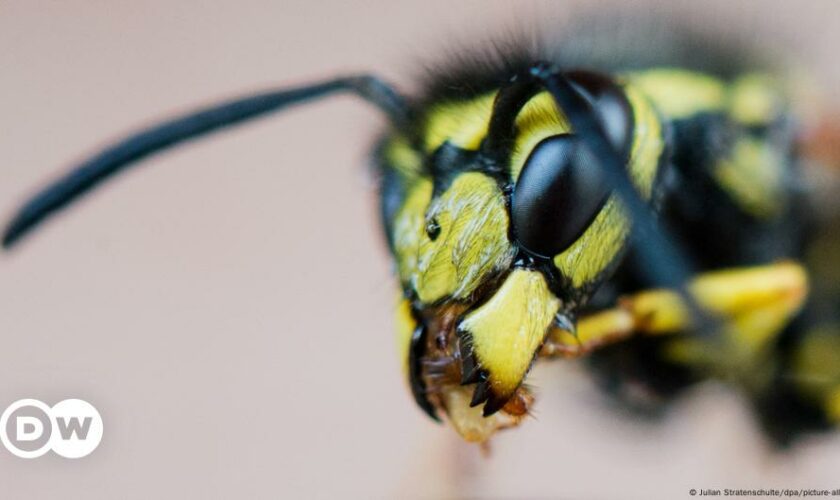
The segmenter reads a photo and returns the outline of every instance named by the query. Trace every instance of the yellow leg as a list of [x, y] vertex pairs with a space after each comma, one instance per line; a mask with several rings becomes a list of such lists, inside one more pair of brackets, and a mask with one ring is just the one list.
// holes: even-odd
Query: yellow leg
[[[776, 336], [802, 306], [808, 290], [807, 274], [800, 264], [786, 261], [767, 265], [709, 272], [697, 276], [688, 286], [689, 291], [701, 307], [722, 319], [725, 336], [751, 352], [758, 349]], [[560, 328], [551, 329], [541, 352], [542, 356], [574, 357], [584, 355], [601, 346], [617, 342], [635, 335], [667, 335], [683, 334], [691, 331], [691, 319], [686, 307], [677, 293], [669, 290], [650, 290], [621, 298], [617, 307], [597, 312], [578, 319], [576, 334]], [[698, 339], [687, 339], [673, 354], [678, 357], [694, 357], [701, 344], [694, 345], [690, 340], [702, 341]]]

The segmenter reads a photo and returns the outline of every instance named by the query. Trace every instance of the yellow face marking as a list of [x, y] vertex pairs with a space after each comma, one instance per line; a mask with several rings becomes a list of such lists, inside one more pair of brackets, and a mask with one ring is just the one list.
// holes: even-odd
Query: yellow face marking
[[785, 161], [781, 152], [769, 142], [750, 138], [741, 138], [735, 145], [729, 156], [720, 160], [714, 167], [713, 175], [717, 182], [729, 195], [732, 200], [748, 213], [759, 218], [769, 218], [778, 214], [786, 205], [786, 201], [784, 185]]
[[775, 80], [768, 75], [753, 73], [738, 78], [731, 86], [729, 92], [729, 114], [736, 121], [744, 125], [763, 125], [773, 122], [782, 112], [784, 105], [781, 91]]
[[[467, 172], [457, 176], [442, 195], [432, 200], [432, 183], [425, 179], [417, 182], [410, 191], [402, 208], [397, 215], [394, 232], [395, 250], [401, 279], [415, 290], [422, 302], [429, 304], [445, 297], [460, 299], [468, 297], [488, 274], [508, 266], [513, 256], [513, 249], [508, 239], [508, 219], [503, 195], [495, 180], [477, 172]], [[426, 234], [426, 224], [434, 219], [441, 228], [434, 241]]]
[[394, 220], [393, 238], [397, 263], [397, 267], [402, 283], [407, 283], [411, 281], [413, 275], [417, 272], [420, 255], [419, 250], [423, 239], [426, 235], [424, 229], [426, 221], [425, 212], [431, 200], [433, 189], [433, 183], [428, 178], [418, 178], [409, 189], [403, 204]]
[[[481, 142], [486, 136], [496, 91], [469, 101], [463, 102], [441, 104], [434, 108], [427, 119], [425, 148], [431, 153], [446, 141], [465, 150], [477, 150]], [[512, 178], [516, 178], [529, 153], [538, 142], [547, 137], [569, 132], [570, 127], [564, 115], [558, 108], [548, 92], [540, 92], [530, 99], [517, 115], [516, 122], [518, 133], [511, 163]]]
[[622, 248], [630, 228], [629, 222], [616, 197], [612, 195], [592, 223], [575, 243], [554, 258], [554, 263], [564, 276], [569, 277], [574, 287], [580, 287], [596, 279], [614, 259]]
[[410, 145], [407, 139], [403, 136], [398, 135], [389, 140], [384, 151], [384, 157], [387, 163], [405, 179], [412, 179], [418, 176], [421, 172], [423, 159]]
[[533, 97], [520, 111], [516, 119], [517, 135], [511, 156], [510, 163], [511, 179], [517, 179], [530, 153], [538, 143], [549, 137], [570, 132], [571, 128], [565, 115], [560, 111], [551, 95], [547, 92], [541, 92]]
[[701, 112], [722, 111], [726, 105], [726, 88], [723, 82], [710, 76], [685, 70], [670, 68], [661, 68], [650, 70], [630, 73], [626, 75], [627, 80], [642, 91], [654, 104], [658, 110], [671, 119], [678, 119], [687, 118]]
[[396, 316], [397, 345], [400, 357], [403, 361], [402, 365], [405, 374], [408, 375], [408, 363], [411, 340], [415, 331], [418, 326], [411, 312], [411, 308], [410, 301], [405, 299], [401, 299], [395, 312]]
[[460, 327], [470, 333], [474, 353], [481, 367], [489, 371], [491, 388], [495, 393], [503, 396], [512, 394], [523, 380], [533, 360], [560, 305], [560, 301], [551, 293], [542, 274], [531, 270], [517, 269], [510, 274], [493, 297], [463, 320]]
[[468, 150], [476, 150], [486, 134], [491, 115], [496, 92], [491, 92], [475, 99], [464, 101], [443, 103], [436, 106], [430, 111], [427, 117], [425, 132], [425, 147], [427, 152], [433, 152], [447, 140], [457, 147]]
[[[576, 242], [554, 258], [555, 265], [564, 275], [570, 278], [574, 287], [580, 287], [596, 279], [615, 258], [623, 246], [630, 228], [630, 223], [616, 196], [611, 196], [599, 214]], [[634, 113], [634, 134], [629, 163], [630, 177], [643, 198], [650, 199], [660, 159], [665, 145], [660, 121], [649, 102], [645, 98], [634, 86], [627, 84], [624, 89]]]

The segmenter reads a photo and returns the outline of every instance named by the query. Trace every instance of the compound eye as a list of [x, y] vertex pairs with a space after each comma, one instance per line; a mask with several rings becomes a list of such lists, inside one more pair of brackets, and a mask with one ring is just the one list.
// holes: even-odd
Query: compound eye
[[585, 230], [600, 210], [609, 193], [596, 160], [579, 139], [572, 135], [564, 134], [543, 139], [532, 151], [524, 165], [512, 194], [511, 207], [512, 224], [516, 241], [527, 251], [538, 256], [551, 257], [568, 248]]

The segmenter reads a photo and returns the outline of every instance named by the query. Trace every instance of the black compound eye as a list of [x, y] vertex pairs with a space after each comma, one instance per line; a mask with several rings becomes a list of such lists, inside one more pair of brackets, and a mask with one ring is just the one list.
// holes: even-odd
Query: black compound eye
[[572, 135], [559, 135], [544, 139], [534, 148], [523, 166], [512, 195], [511, 208], [512, 223], [515, 236], [519, 244], [530, 253], [545, 257], [552, 257], [569, 247], [585, 230], [600, 210], [609, 193], [600, 168], [593, 156], [578, 138]]

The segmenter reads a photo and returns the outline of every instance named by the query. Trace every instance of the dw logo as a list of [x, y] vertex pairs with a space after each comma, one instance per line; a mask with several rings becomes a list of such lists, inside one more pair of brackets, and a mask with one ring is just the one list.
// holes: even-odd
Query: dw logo
[[34, 399], [21, 399], [13, 403], [5, 410], [0, 418], [0, 439], [5, 447], [16, 456], [23, 458], [34, 458], [42, 456], [51, 449], [57, 454], [66, 458], [81, 458], [91, 453], [100, 443], [103, 433], [103, 421], [98, 411], [88, 402], [78, 399], [66, 399], [56, 404], [51, 408], [41, 401]]

